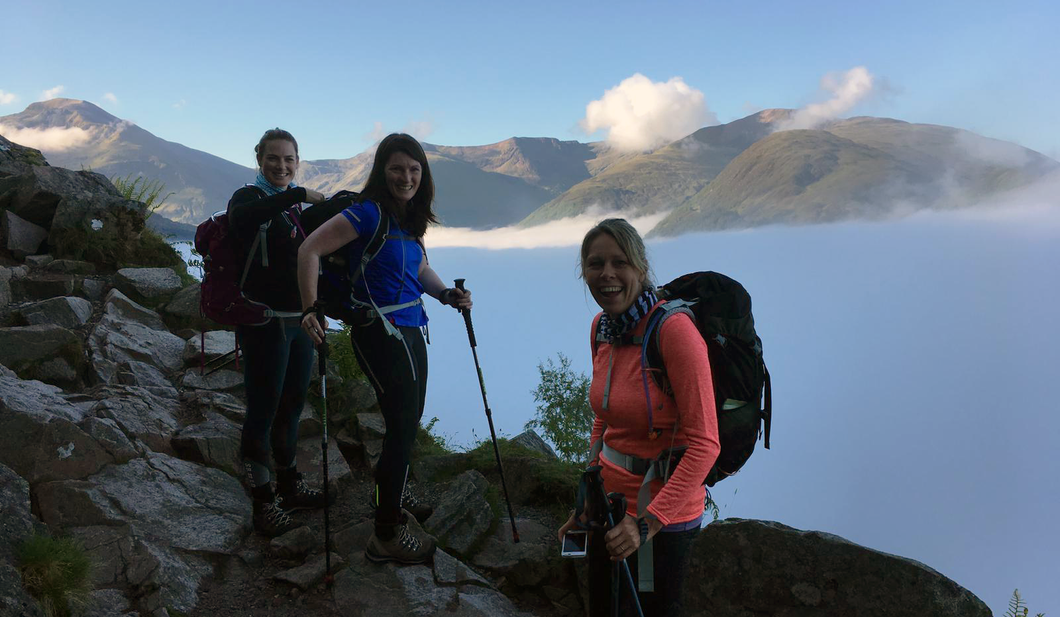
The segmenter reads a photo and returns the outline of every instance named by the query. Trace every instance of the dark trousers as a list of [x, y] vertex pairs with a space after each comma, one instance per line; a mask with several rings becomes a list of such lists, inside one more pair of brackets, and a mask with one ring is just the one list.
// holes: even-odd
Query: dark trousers
[[289, 467], [295, 464], [299, 422], [312, 372], [313, 346], [311, 339], [299, 326], [296, 320], [275, 319], [264, 326], [238, 326], [236, 332], [243, 355], [247, 411], [242, 433], [241, 451], [244, 458], [265, 466], [269, 465], [270, 452], [278, 467]]
[[366, 322], [351, 324], [351, 337], [358, 362], [375, 389], [386, 427], [382, 450], [376, 469], [376, 481], [378, 492], [376, 527], [394, 525], [399, 522], [401, 497], [416, 435], [424, 409], [427, 379], [427, 350], [421, 331], [416, 327], [398, 327], [405, 341], [387, 334], [379, 317]]
[[[657, 533], [653, 538], [654, 592], [638, 593], [645, 617], [672, 617], [678, 615], [681, 608], [681, 593], [688, 570], [690, 553], [693, 542], [701, 529], [697, 527], [686, 531]], [[589, 561], [590, 617], [610, 617], [612, 613], [611, 598], [613, 563], [606, 548], [603, 531], [597, 531], [591, 539], [587, 557]], [[627, 617], [637, 615], [624, 573], [620, 564], [616, 582], [620, 588], [620, 615]], [[636, 552], [626, 559], [636, 584], [638, 578], [638, 556]]]

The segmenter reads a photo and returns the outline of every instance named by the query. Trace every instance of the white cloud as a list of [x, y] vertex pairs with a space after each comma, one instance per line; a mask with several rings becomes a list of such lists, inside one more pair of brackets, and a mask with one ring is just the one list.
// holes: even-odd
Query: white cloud
[[381, 141], [387, 134], [383, 127], [383, 122], [377, 121], [373, 123], [373, 129], [367, 133], [363, 137], [365, 140], [370, 142], [374, 145]]
[[187, 101], [184, 99], [182, 99], [172, 105], [174, 109], [180, 110], [187, 106]]
[[0, 88], [0, 105], [7, 105], [16, 102], [18, 97], [12, 93], [6, 92]]
[[[438, 227], [429, 229], [425, 240], [430, 248], [474, 247], [492, 250], [545, 248], [554, 247], [579, 246], [586, 232], [602, 219], [622, 216], [614, 212], [603, 213], [597, 210], [591, 209], [585, 214], [553, 221], [538, 226], [526, 228], [514, 226], [485, 230], [451, 227]], [[627, 219], [642, 235], [646, 234], [669, 213], [665, 212], [643, 217], [631, 217]]]
[[38, 149], [45, 152], [59, 152], [80, 146], [89, 140], [93, 136], [90, 132], [84, 129], [77, 127], [66, 128], [56, 127], [44, 129], [22, 128], [0, 124], [0, 133], [13, 142], [26, 146]]
[[706, 125], [718, 123], [715, 114], [709, 110], [702, 92], [687, 85], [681, 77], [674, 77], [665, 82], [654, 82], [638, 72], [606, 92], [601, 99], [590, 102], [586, 108], [586, 114], [579, 124], [588, 135], [602, 129], [607, 131], [607, 142], [617, 149], [628, 151], [643, 151], [662, 145], [688, 135]]
[[106, 92], [102, 97], [102, 99], [116, 105], [119, 103], [118, 99], [115, 94], [111, 92]]
[[411, 121], [404, 126], [401, 130], [401, 132], [406, 133], [416, 138], [417, 140], [422, 141], [431, 135], [434, 131], [434, 126], [432, 121], [428, 119], [426, 119], [419, 121]]
[[778, 130], [805, 129], [813, 128], [845, 114], [876, 91], [876, 78], [863, 66], [859, 66], [842, 73], [828, 73], [821, 79], [820, 86], [822, 93], [831, 97], [824, 101], [811, 104], [797, 110], [790, 120], [780, 125]]
[[45, 101], [56, 98], [60, 94], [66, 89], [63, 85], [58, 85], [50, 89], [46, 90], [41, 93], [41, 100]]

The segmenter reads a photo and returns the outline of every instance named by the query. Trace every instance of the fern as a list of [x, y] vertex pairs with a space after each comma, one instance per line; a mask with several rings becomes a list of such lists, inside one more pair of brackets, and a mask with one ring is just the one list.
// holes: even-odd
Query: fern
[[[1029, 613], [1029, 609], [1026, 605], [1018, 589], [1015, 589], [1009, 603], [1009, 608], [1006, 612], [1003, 617], [1027, 617]], [[1045, 613], [1038, 613], [1035, 617], [1045, 617]]]
[[111, 178], [113, 184], [124, 198], [142, 202], [147, 206], [147, 219], [174, 193], [172, 192], [162, 195], [165, 185], [159, 180], [147, 180], [144, 176], [131, 174], [123, 178], [118, 176]]

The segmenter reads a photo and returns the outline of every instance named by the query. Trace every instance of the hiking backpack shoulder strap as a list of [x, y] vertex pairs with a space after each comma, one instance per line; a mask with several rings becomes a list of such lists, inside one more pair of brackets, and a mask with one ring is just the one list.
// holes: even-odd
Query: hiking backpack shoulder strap
[[665, 321], [675, 314], [680, 313], [686, 314], [695, 323], [695, 316], [691, 308], [693, 303], [685, 300], [670, 300], [665, 302], [649, 315], [643, 338], [641, 342], [642, 368], [651, 373], [657, 384], [666, 394], [672, 394], [667, 377], [665, 364], [660, 345], [660, 332]]

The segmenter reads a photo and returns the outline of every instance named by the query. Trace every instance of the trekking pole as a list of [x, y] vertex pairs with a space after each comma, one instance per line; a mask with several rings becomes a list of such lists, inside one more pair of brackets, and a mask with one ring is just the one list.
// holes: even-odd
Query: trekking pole
[[[331, 572], [330, 535], [329, 512], [330, 507], [328, 453], [327, 393], [326, 388], [326, 360], [328, 352], [328, 345], [325, 332], [324, 337], [318, 348], [318, 363], [321, 382], [322, 410], [322, 442], [323, 490], [325, 503], [324, 512], [325, 554], [326, 571], [324, 579], [326, 587], [331, 587], [334, 579]], [[319, 304], [316, 308], [317, 321], [323, 324], [323, 306]]]
[[[461, 309], [468, 335], [480, 386], [485, 412], [488, 422], [496, 460], [512, 529], [514, 543], [519, 543], [519, 537], [514, 518], [514, 514], [508, 493], [492, 418], [492, 413], [488, 405], [483, 375], [477, 355], [477, 344], [473, 329], [470, 309]], [[465, 279], [454, 279], [455, 288], [465, 292], [464, 285]]]
[[[603, 467], [596, 465], [587, 468], [583, 474], [582, 484], [585, 488], [585, 499], [592, 504], [590, 512], [594, 521], [598, 521], [605, 517], [600, 516], [601, 511], [606, 515], [607, 529], [613, 529], [625, 514], [627, 502], [625, 497], [619, 493], [607, 494], [600, 473]], [[620, 590], [619, 574], [624, 574], [638, 617], [645, 617], [640, 603], [636, 584], [633, 579], [627, 560], [623, 559], [612, 565], [611, 588], [612, 614], [618, 616], [621, 612], [619, 608]], [[615, 510], [621, 514], [617, 520], [614, 515]], [[579, 495], [583, 494], [580, 487]]]

